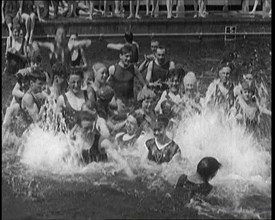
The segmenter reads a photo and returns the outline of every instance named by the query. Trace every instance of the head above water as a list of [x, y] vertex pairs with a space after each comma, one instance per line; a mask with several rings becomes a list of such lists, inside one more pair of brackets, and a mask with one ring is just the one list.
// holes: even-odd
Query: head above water
[[228, 81], [230, 77], [231, 71], [231, 67], [227, 66], [223, 67], [219, 70], [219, 77], [222, 83], [224, 83], [228, 82]]
[[64, 64], [60, 62], [58, 62], [53, 65], [52, 70], [53, 81], [56, 80], [58, 84], [62, 83], [63, 82], [67, 79], [67, 73], [66, 68]]
[[66, 31], [64, 26], [58, 26], [56, 29], [55, 41], [59, 44], [63, 44], [65, 42], [66, 36]]
[[159, 64], [164, 64], [166, 60], [166, 48], [162, 46], [159, 46], [156, 51], [156, 57]]
[[105, 85], [101, 87], [97, 92], [97, 96], [99, 100], [105, 103], [110, 103], [113, 98], [114, 94], [114, 90], [109, 85]]
[[222, 165], [214, 158], [212, 157], [205, 157], [201, 159], [197, 166], [197, 172], [204, 181], [207, 182], [213, 178]]
[[151, 48], [152, 53], [155, 54], [156, 54], [157, 49], [159, 46], [159, 41], [154, 39], [152, 39], [151, 42], [150, 46]]
[[98, 62], [96, 63], [92, 66], [93, 74], [94, 81], [97, 81], [99, 83], [105, 83], [109, 75], [108, 70], [105, 64]]
[[124, 37], [126, 42], [130, 43], [131, 44], [133, 40], [133, 33], [131, 31], [127, 31], [126, 33], [125, 31]]

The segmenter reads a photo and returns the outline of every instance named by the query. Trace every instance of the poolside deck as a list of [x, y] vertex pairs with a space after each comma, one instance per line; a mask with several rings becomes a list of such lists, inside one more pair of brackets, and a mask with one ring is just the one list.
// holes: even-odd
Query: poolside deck
[[[236, 35], [243, 36], [271, 36], [271, 19], [265, 14], [258, 12], [254, 15], [237, 11], [222, 12], [220, 11], [209, 11], [209, 15], [205, 18], [193, 18], [194, 13], [186, 10], [185, 17], [175, 18], [167, 20], [166, 16], [163, 12], [158, 18], [147, 17], [143, 14], [141, 14], [142, 18], [141, 20], [135, 19], [128, 20], [125, 18], [117, 18], [111, 17], [103, 18], [96, 15], [92, 21], [83, 16], [79, 18], [68, 18], [60, 17], [54, 20], [50, 19], [45, 23], [41, 23], [37, 22], [34, 33], [34, 38], [39, 39], [52, 38], [54, 35], [56, 26], [62, 24], [68, 29], [68, 33], [78, 33], [80, 37], [86, 37], [90, 38], [97, 37], [115, 37], [122, 36], [126, 30], [131, 30], [137, 36], [158, 36], [193, 37], [203, 37], [220, 36], [224, 37], [226, 26], [236, 26]], [[2, 40], [6, 39], [8, 33], [6, 28], [2, 24]]]

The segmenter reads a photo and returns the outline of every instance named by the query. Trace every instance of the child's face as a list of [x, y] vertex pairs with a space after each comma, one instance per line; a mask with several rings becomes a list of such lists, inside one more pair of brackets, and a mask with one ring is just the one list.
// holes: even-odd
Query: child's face
[[250, 87], [253, 81], [253, 75], [251, 74], [246, 74], [244, 77], [245, 81], [248, 82], [248, 83]]
[[178, 93], [180, 82], [179, 84], [179, 80], [177, 76], [174, 77], [170, 79], [169, 80], [170, 85], [171, 83], [170, 87], [171, 85], [170, 90], [171, 92], [176, 94], [177, 93]]
[[225, 83], [229, 81], [230, 75], [230, 69], [228, 68], [222, 68], [219, 72], [219, 77], [222, 83]]
[[127, 118], [125, 128], [126, 126], [126, 130], [129, 135], [133, 135], [136, 131], [138, 126], [137, 125], [136, 119], [132, 116], [131, 115], [127, 117], [129, 118]]
[[166, 130], [165, 126], [161, 125], [154, 128], [154, 135], [157, 140], [159, 140], [165, 135], [166, 131]]
[[145, 112], [149, 113], [151, 109], [152, 101], [151, 99], [147, 98], [145, 98], [142, 103], [142, 108]]
[[248, 89], [244, 89], [242, 92], [243, 98], [246, 102], [247, 101], [251, 100], [252, 96], [252, 91]]
[[189, 82], [185, 84], [185, 93], [188, 94], [192, 94], [194, 91], [194, 84], [190, 82]]
[[82, 78], [78, 75], [70, 75], [68, 83], [70, 89], [74, 94], [78, 94], [76, 93], [80, 92], [82, 83]]
[[109, 76], [109, 74], [107, 68], [100, 68], [96, 73], [95, 79], [99, 82], [101, 83], [105, 83], [106, 81]]

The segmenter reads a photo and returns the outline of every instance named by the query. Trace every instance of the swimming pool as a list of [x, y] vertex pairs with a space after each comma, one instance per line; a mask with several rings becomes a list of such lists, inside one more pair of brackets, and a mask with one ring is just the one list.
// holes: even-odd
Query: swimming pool
[[[64, 152], [67, 142], [63, 137], [54, 137], [51, 132], [44, 132], [36, 127], [24, 141], [10, 135], [2, 147], [2, 218], [7, 219], [15, 218], [46, 219], [68, 219], [153, 218], [174, 218], [178, 219], [197, 218], [213, 219], [228, 218], [271, 218], [271, 139], [270, 118], [264, 118], [261, 127], [261, 138], [256, 139], [252, 135], [245, 133], [242, 128], [221, 122], [217, 112], [211, 114], [196, 116], [182, 122], [174, 140], [180, 145], [183, 156], [187, 157], [189, 161], [185, 163], [147, 169], [143, 169], [138, 163], [138, 159], [132, 151], [121, 152], [127, 159], [129, 166], [137, 176], [133, 179], [127, 176], [120, 169], [120, 165], [112, 162], [106, 163], [91, 164], [85, 167], [80, 167], [72, 161], [59, 161], [58, 155]], [[185, 65], [186, 70], [191, 70], [195, 72], [200, 80], [201, 92], [205, 92], [207, 87], [214, 77], [213, 70], [221, 59], [230, 52], [235, 51], [239, 55], [235, 62], [239, 70], [236, 75], [241, 74], [256, 53], [254, 67], [267, 86], [270, 95], [271, 93], [271, 38], [260, 38], [239, 39], [234, 43], [228, 43], [218, 40], [207, 41], [198, 39], [189, 40], [177, 38], [159, 38], [168, 48], [168, 54], [170, 58]], [[179, 175], [184, 172], [189, 173], [195, 170], [195, 166], [200, 158], [209, 155], [214, 155], [223, 164], [223, 168], [211, 183], [216, 187], [205, 201], [192, 201], [184, 207], [179, 206], [170, 199], [167, 193], [171, 193]], [[119, 53], [106, 49], [107, 39], [94, 41], [86, 53], [89, 65], [97, 61], [102, 61], [109, 65], [117, 62]], [[2, 84], [2, 107], [6, 104], [12, 88], [11, 81], [4, 77]], [[140, 43], [141, 51], [140, 57], [149, 52], [150, 38], [135, 38]], [[24, 142], [30, 152], [21, 159], [16, 156], [17, 147]], [[43, 50], [43, 59], [47, 60], [47, 53]], [[268, 104], [269, 110], [271, 105], [271, 94]]]

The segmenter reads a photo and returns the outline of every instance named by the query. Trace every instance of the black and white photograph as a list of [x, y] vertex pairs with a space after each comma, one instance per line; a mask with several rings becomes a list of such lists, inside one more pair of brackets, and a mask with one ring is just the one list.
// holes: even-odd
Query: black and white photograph
[[272, 0], [2, 0], [2, 152], [2, 220], [90, 220], [113, 219], [272, 219], [271, 191], [272, 95]]

